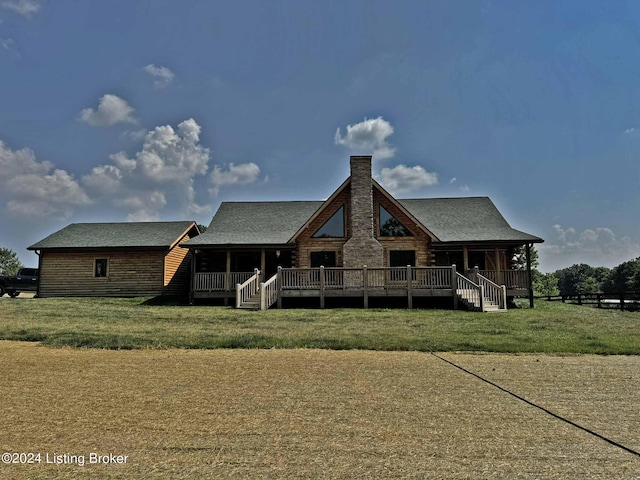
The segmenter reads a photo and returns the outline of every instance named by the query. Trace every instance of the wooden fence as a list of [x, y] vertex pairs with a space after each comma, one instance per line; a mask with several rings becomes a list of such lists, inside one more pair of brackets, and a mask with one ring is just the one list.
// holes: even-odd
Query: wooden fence
[[560, 301], [564, 303], [569, 303], [577, 305], [592, 306], [598, 308], [620, 309], [622, 311], [640, 311], [640, 292], [624, 292], [622, 293], [585, 293], [573, 295], [537, 296], [534, 298], [550, 301]]

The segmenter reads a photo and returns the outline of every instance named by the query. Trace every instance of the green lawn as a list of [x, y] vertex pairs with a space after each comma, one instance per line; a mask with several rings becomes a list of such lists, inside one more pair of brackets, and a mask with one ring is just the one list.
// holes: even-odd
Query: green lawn
[[158, 305], [144, 298], [122, 299], [89, 298], [15, 299], [2, 298], [0, 302], [0, 340], [39, 341], [46, 345], [115, 349], [166, 348], [212, 349], [219, 348], [300, 348], [437, 351], [536, 352], [557, 353], [640, 354], [640, 314], [537, 301], [535, 309], [522, 308], [503, 313], [488, 314], [449, 310], [357, 309], [335, 309], [319, 310], [297, 309], [248, 312], [226, 307]]

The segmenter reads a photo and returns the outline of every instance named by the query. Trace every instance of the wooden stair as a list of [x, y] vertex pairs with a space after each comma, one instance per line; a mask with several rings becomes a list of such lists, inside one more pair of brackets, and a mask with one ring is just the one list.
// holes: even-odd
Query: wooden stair
[[485, 296], [482, 303], [484, 308], [482, 310], [478, 292], [469, 292], [462, 289], [458, 289], [457, 294], [460, 301], [471, 311], [496, 312], [506, 312], [507, 308], [500, 308], [499, 304], [495, 303]]
[[260, 306], [261, 296], [259, 289], [255, 294], [252, 295], [249, 299], [244, 302], [238, 307], [239, 309], [256, 311], [260, 310]]

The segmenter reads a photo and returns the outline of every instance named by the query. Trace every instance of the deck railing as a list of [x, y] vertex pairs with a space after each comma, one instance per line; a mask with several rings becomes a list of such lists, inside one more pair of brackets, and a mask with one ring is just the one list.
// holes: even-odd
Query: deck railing
[[483, 309], [483, 288], [458, 272], [456, 272], [456, 281], [457, 279], [456, 293], [470, 308], [482, 311]]
[[266, 282], [260, 284], [260, 310], [266, 310], [278, 300], [278, 275], [274, 275]]
[[239, 282], [236, 287], [236, 307], [238, 308], [257, 293], [260, 285], [260, 271], [255, 268], [254, 275], [241, 284]]
[[281, 268], [281, 289], [286, 290], [344, 289], [365, 289], [365, 279], [367, 288], [382, 288], [405, 287], [409, 286], [416, 289], [452, 289], [452, 267], [404, 267], [382, 268], [320, 268]]
[[243, 283], [249, 278], [254, 275], [254, 272], [197, 272], [194, 276], [194, 291], [199, 292], [232, 291], [238, 283]]
[[506, 309], [506, 287], [503, 285], [501, 286], [497, 284], [480, 274], [476, 274], [476, 282], [482, 289], [484, 299], [497, 306], [501, 309]]
[[[505, 285], [509, 289], [527, 290], [529, 286], [528, 274], [526, 270], [478, 270], [478, 273], [495, 283], [501, 285]], [[467, 270], [467, 276], [472, 275], [475, 271], [475, 269]]]

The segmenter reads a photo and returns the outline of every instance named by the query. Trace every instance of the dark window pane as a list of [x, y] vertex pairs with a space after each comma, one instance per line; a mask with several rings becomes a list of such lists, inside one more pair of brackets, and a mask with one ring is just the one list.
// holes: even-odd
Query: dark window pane
[[313, 238], [344, 238], [344, 206], [342, 206], [319, 228], [313, 236]]
[[108, 272], [107, 273], [108, 265], [108, 259], [96, 259], [95, 262], [95, 268], [94, 273], [95, 277], [106, 277]]
[[379, 216], [380, 224], [380, 237], [399, 237], [414, 236], [403, 224], [387, 211], [384, 207], [380, 206]]
[[336, 267], [336, 251], [321, 251], [319, 252], [311, 252], [310, 256], [310, 260], [311, 268], [317, 268], [321, 266], [328, 267]]
[[407, 265], [414, 266], [416, 265], [416, 252], [413, 250], [390, 250], [390, 267], [406, 267]]
[[261, 255], [260, 251], [231, 251], [231, 272], [252, 272], [256, 268], [260, 269], [261, 263]]
[[202, 250], [196, 254], [196, 272], [226, 272], [227, 256], [226, 251]]

